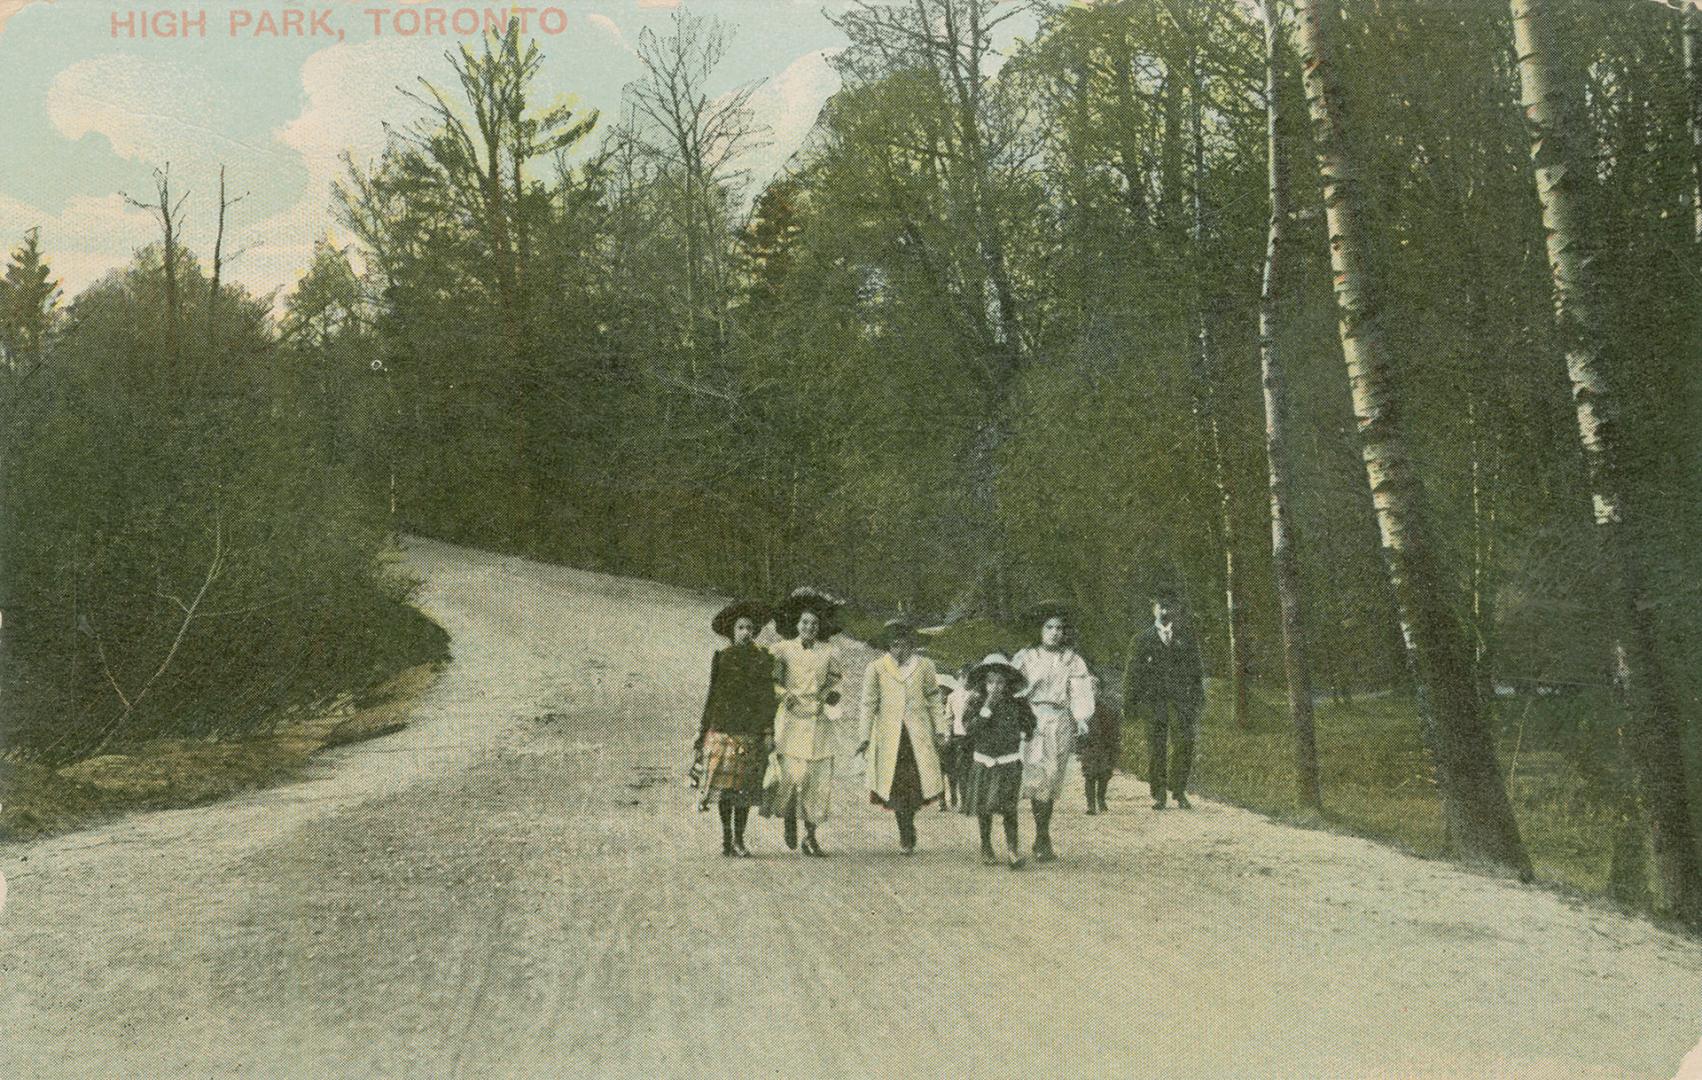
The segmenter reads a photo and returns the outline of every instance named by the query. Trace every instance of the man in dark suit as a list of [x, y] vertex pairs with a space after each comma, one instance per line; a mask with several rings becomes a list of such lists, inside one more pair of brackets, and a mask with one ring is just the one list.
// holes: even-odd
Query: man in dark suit
[[[1197, 639], [1188, 628], [1178, 625], [1176, 595], [1163, 590], [1153, 597], [1153, 624], [1142, 630], [1131, 643], [1123, 679], [1124, 715], [1132, 717], [1141, 702], [1148, 706], [1149, 785], [1155, 810], [1165, 809], [1168, 791], [1180, 809], [1191, 807], [1185, 792], [1194, 757], [1200, 711], [1204, 702], [1203, 671]], [[1173, 743], [1169, 737], [1173, 722], [1177, 733]]]

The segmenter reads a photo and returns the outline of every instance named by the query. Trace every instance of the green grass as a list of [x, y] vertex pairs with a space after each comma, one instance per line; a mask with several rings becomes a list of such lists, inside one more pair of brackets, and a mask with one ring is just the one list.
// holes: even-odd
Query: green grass
[[[1214, 680], [1209, 687], [1194, 784], [1202, 792], [1286, 821], [1335, 827], [1390, 843], [1424, 857], [1447, 854], [1440, 806], [1413, 699], [1401, 693], [1318, 705], [1315, 722], [1325, 809], [1321, 816], [1300, 805], [1295, 783], [1294, 745], [1285, 700], [1264, 686], [1253, 689], [1253, 718], [1245, 729], [1233, 725], [1228, 686]], [[1580, 766], [1608, 761], [1613, 751], [1577, 736], [1580, 713], [1593, 717], [1612, 706], [1604, 701], [1529, 699], [1497, 702], [1493, 718], [1499, 729], [1499, 754], [1517, 820], [1539, 880], [1587, 895], [1606, 895], [1620, 813], [1615, 795], [1603, 775], [1590, 775]], [[1145, 778], [1146, 752], [1137, 724], [1126, 728], [1124, 767]]]

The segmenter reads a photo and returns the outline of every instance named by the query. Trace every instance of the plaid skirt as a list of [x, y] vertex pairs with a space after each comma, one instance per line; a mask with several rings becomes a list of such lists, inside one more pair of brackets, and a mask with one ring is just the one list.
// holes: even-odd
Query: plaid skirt
[[736, 804], [753, 805], [761, 798], [763, 774], [767, 761], [761, 736], [710, 731], [706, 735], [704, 745], [705, 780], [703, 801], [711, 801], [722, 795], [730, 796]]

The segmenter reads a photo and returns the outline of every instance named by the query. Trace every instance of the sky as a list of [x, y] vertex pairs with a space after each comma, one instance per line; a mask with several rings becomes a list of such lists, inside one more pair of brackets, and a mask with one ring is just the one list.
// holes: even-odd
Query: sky
[[[397, 89], [423, 76], [441, 84], [451, 77], [444, 53], [478, 37], [456, 35], [454, 19], [469, 27], [476, 13], [512, 5], [473, 0], [0, 0], [0, 245], [10, 252], [28, 229], [39, 228], [43, 249], [68, 298], [158, 238], [158, 221], [126, 203], [125, 194], [146, 200], [154, 195], [153, 169], [169, 162], [174, 192], [185, 192], [186, 244], [205, 260], [213, 244], [221, 163], [231, 196], [243, 195], [226, 222], [227, 275], [259, 294], [288, 289], [306, 268], [319, 238], [346, 244], [330, 212], [330, 187], [343, 172], [338, 156], [347, 149], [358, 163], [372, 160], [384, 146], [384, 123], [406, 124], [422, 112]], [[827, 59], [844, 41], [815, 0], [693, 0], [692, 13], [720, 17], [732, 31], [732, 43], [710, 91], [762, 80], [751, 102], [769, 142], [744, 163], [759, 180], [771, 175], [803, 139], [838, 82]], [[565, 96], [613, 121], [624, 85], [640, 74], [634, 46], [645, 27], [665, 33], [679, 0], [532, 0], [544, 60], [537, 98], [541, 103]], [[442, 33], [432, 33], [431, 8], [442, 12]]]

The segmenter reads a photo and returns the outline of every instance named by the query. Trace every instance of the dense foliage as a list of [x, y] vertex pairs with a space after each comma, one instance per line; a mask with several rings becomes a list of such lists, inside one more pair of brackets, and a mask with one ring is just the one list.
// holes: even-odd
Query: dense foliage
[[[127, 269], [110, 273], [59, 312], [52, 289], [7, 290], [9, 326], [0, 468], [0, 606], [5, 610], [1, 742], [12, 755], [57, 763], [160, 736], [233, 736], [275, 721], [283, 710], [369, 684], [405, 665], [442, 655], [442, 632], [405, 604], [403, 583], [382, 572], [378, 556], [388, 536], [384, 510], [357, 485], [350, 440], [325, 426], [325, 404], [340, 376], [331, 352], [302, 353], [276, 340], [268, 300], [211, 280], [188, 253], [173, 247], [169, 276], [163, 248], [154, 244]], [[37, 260], [31, 243], [14, 255], [12, 278], [46, 285], [50, 277], [21, 272]]]
[[[613, 569], [726, 588], [773, 591], [804, 577], [836, 586], [874, 606], [942, 615], [976, 606], [978, 505], [995, 504], [1005, 611], [1041, 594], [1074, 594], [1089, 611], [1088, 637], [1112, 648], [1142, 615], [1141, 591], [1163, 580], [1184, 587], [1209, 639], [1219, 636], [1221, 559], [1198, 399], [1209, 389], [1222, 424], [1237, 543], [1248, 557], [1258, 670], [1275, 676], [1274, 598], [1258, 551], [1268, 547], [1255, 332], [1265, 213], [1260, 31], [1231, 2], [1188, 4], [1182, 26], [1164, 3], [1130, 0], [1051, 11], [1031, 39], [1000, 50], [1002, 27], [955, 30], [963, 73], [929, 62], [917, 29], [886, 9], [852, 10], [839, 92], [786, 173], [753, 193], [705, 132], [675, 131], [641, 109], [573, 137], [575, 154], [495, 124], [496, 165], [458, 149], [435, 106], [373, 169], [354, 168], [341, 196], [364, 263], [369, 337], [399, 411], [400, 513], [412, 526]], [[1348, 4], [1345, 64], [1371, 180], [1403, 399], [1464, 607], [1500, 681], [1599, 683], [1606, 653], [1591, 624], [1589, 514], [1566, 383], [1553, 338], [1548, 279], [1505, 13], [1491, 6]], [[1606, 22], [1580, 3], [1566, 8], [1599, 139], [1615, 372], [1664, 577], [1673, 643], [1685, 625], [1696, 464], [1693, 300], [1697, 284], [1683, 78], [1670, 12], [1649, 4]], [[1303, 556], [1325, 682], [1389, 686], [1402, 666], [1336, 345], [1323, 228], [1302, 117], [1291, 117], [1302, 258], [1285, 292]], [[1205, 251], [1190, 240], [1192, 63], [1204, 69]], [[719, 101], [709, 54], [681, 61], [686, 96]], [[1194, 359], [1198, 299], [1209, 313], [1217, 364], [1202, 374]], [[502, 108], [532, 116], [521, 79], [511, 91], [461, 79], [470, 94], [509, 94]], [[1000, 14], [1010, 5], [959, 0], [929, 7]], [[967, 467], [992, 440], [998, 468], [978, 474]], [[519, 66], [526, 49], [510, 41], [491, 62]], [[682, 14], [681, 34], [723, 32]], [[503, 111], [450, 99], [468, 117]], [[955, 87], [959, 73], [981, 79], [978, 95]]]

